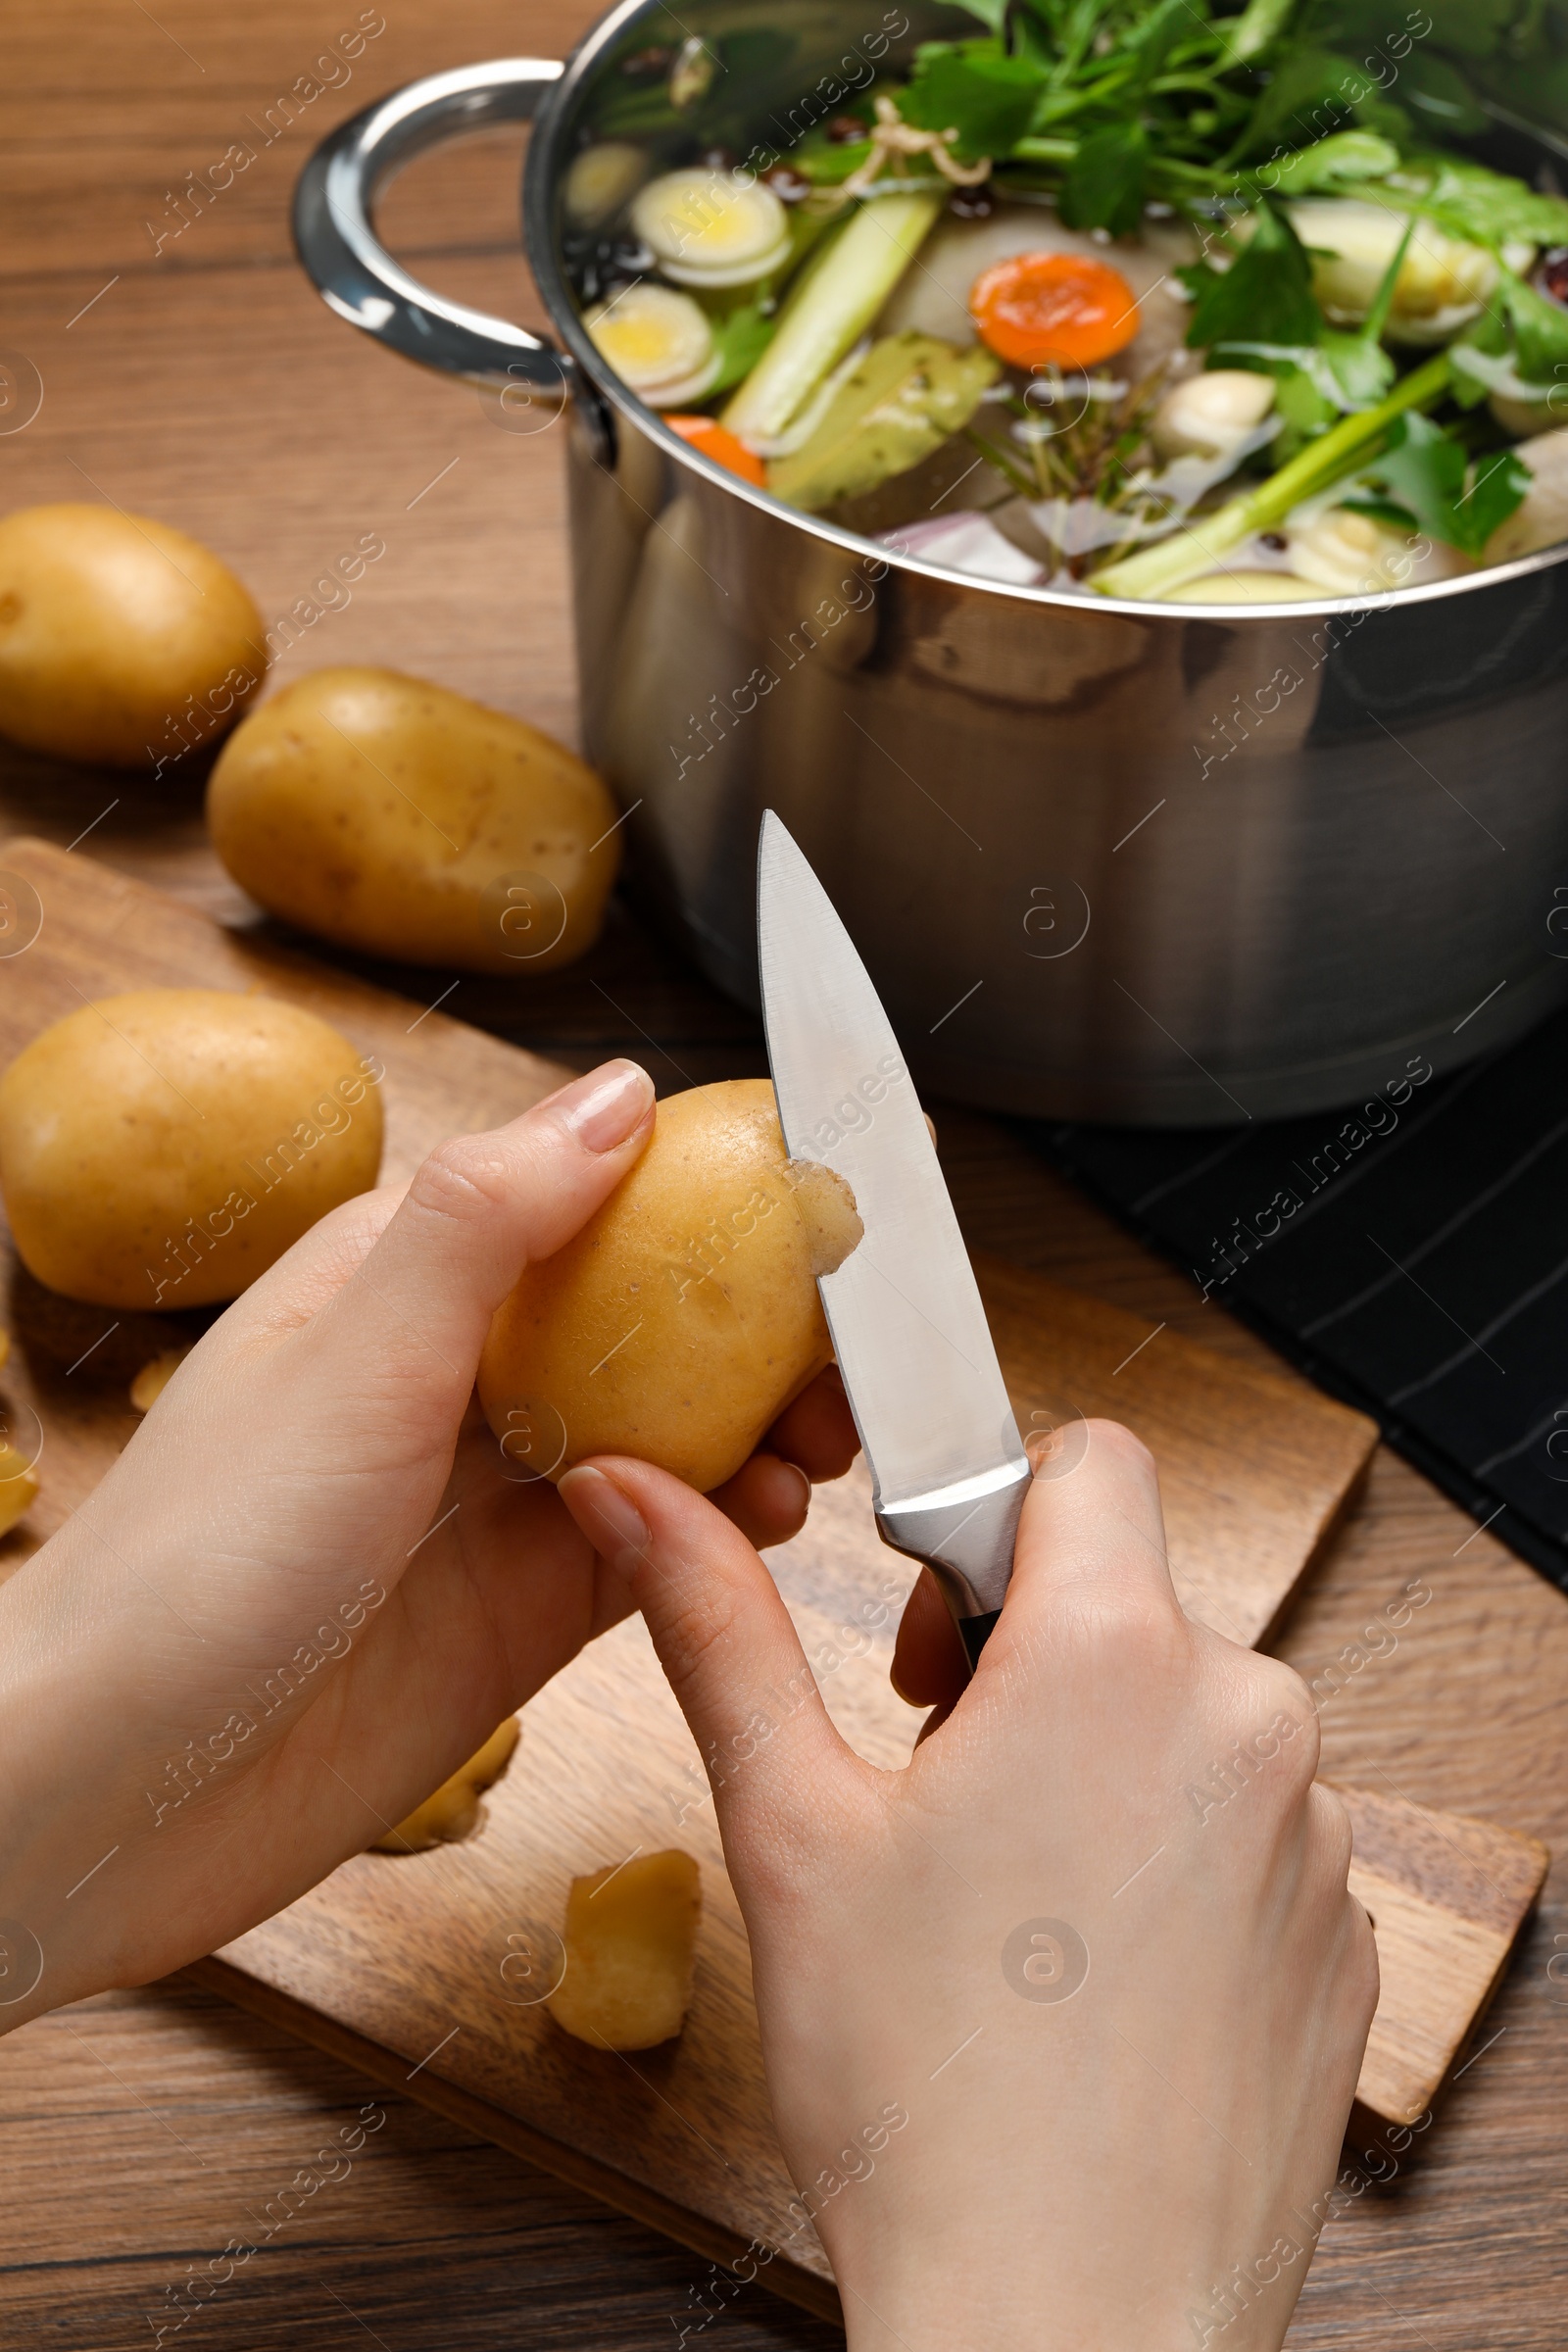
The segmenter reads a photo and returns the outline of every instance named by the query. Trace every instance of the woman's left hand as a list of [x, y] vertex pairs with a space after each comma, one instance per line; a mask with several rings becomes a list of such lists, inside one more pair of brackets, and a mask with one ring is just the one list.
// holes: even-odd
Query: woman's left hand
[[[456, 1140], [431, 1154], [410, 1185], [365, 1195], [327, 1217], [229, 1308], [181, 1366], [116, 1466], [71, 1521], [0, 1592], [0, 1908], [42, 1952], [42, 1977], [28, 1999], [0, 2006], [0, 2026], [109, 1984], [143, 1983], [220, 1945], [283, 1906], [403, 1818], [589, 1641], [629, 1611], [625, 1581], [607, 1574], [551, 1487], [507, 1458], [473, 1402], [475, 1369], [492, 1315], [527, 1262], [566, 1243], [633, 1164], [653, 1131], [653, 1087], [641, 1068], [621, 1061], [580, 1079], [496, 1133]], [[755, 1543], [783, 1542], [804, 1522], [811, 1480], [847, 1469], [857, 1442], [837, 1376], [827, 1374], [791, 1408], [717, 1501]]]

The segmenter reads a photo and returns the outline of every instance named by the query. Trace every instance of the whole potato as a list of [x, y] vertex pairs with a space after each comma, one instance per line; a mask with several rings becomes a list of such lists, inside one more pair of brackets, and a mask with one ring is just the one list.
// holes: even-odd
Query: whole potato
[[172, 1309], [227, 1300], [245, 1289], [329, 1209], [374, 1184], [382, 1152], [381, 1068], [317, 1015], [265, 997], [207, 990], [148, 989], [85, 1004], [34, 1038], [0, 1078], [0, 1187], [18, 1252], [35, 1278], [69, 1297], [112, 1307]]
[[285, 689], [246, 719], [226, 746], [209, 781], [208, 817], [215, 849], [235, 880], [272, 912], [334, 942], [383, 956], [483, 972], [528, 974], [569, 963], [596, 939], [618, 861], [617, 809], [601, 778], [564, 747], [522, 721], [417, 679], [371, 667], [321, 670]]
[[213, 553], [185, 533], [152, 519], [86, 503], [24, 509], [0, 520], [0, 732], [30, 748], [72, 760], [133, 766], [179, 756], [223, 732], [266, 672], [268, 657], [262, 617], [244, 586]]
[[786, 1404], [831, 1360], [831, 1346], [816, 1289], [816, 1276], [834, 1270], [859, 1241], [862, 1229], [847, 1188], [829, 1169], [786, 1159], [771, 1084], [752, 1079], [698, 1088], [660, 1104], [653, 1135], [640, 1160], [578, 1235], [553, 1255], [530, 1266], [494, 1319], [478, 1371], [479, 1399], [514, 1475], [554, 1477], [599, 1451], [622, 1453], [660, 1464], [706, 1493], [734, 1475]]

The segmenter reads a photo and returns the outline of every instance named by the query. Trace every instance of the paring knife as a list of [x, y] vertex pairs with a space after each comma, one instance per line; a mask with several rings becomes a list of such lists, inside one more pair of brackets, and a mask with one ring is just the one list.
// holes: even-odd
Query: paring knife
[[959, 1228], [899, 1043], [855, 946], [811, 867], [775, 812], [763, 815], [759, 848], [759, 949], [767, 1048], [785, 1144], [791, 1157], [823, 1162], [852, 1187], [865, 1239], [818, 1288], [849, 1399], [872, 1476], [877, 1526], [883, 1542], [932, 1567], [956, 1620], [972, 1666], [998, 1616], [1010, 1575], [1016, 1526], [1031, 1475]]

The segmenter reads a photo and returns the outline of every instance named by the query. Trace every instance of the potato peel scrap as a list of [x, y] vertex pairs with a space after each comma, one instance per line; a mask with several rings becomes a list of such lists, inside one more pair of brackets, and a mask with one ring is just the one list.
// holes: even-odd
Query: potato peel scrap
[[813, 1276], [817, 1279], [835, 1273], [863, 1238], [864, 1230], [852, 1190], [845, 1179], [824, 1163], [794, 1159], [786, 1162], [785, 1174], [794, 1188], [797, 1209], [808, 1236]]
[[502, 1779], [520, 1738], [520, 1722], [513, 1715], [501, 1724], [482, 1747], [396, 1827], [372, 1842], [371, 1850], [395, 1855], [427, 1850], [441, 1843], [462, 1841], [475, 1834], [485, 1817], [480, 1794]]
[[690, 2000], [701, 1907], [701, 1880], [698, 1862], [681, 1849], [667, 1849], [573, 1879], [565, 1911], [565, 1975], [546, 2005], [563, 2031], [596, 2048], [622, 2051], [652, 2048], [680, 2033]]

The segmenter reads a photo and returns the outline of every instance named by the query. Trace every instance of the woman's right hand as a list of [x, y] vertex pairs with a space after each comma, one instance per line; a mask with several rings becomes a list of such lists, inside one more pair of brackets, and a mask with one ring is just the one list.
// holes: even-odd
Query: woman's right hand
[[582, 1531], [627, 1579], [711, 1774], [728, 1865], [749, 1929], [770, 2090], [786, 2158], [840, 2280], [852, 2352], [1054, 2344], [1110, 2352], [1168, 2352], [1195, 2345], [1262, 2352], [1283, 2338], [1323, 2219], [1377, 1994], [1376, 1953], [1366, 1914], [1347, 1891], [1349, 1829], [1340, 1801], [1315, 1783], [1317, 1720], [1295, 1672], [1188, 1621], [1174, 1596], [1152, 1460], [1124, 1429], [1093, 1422], [1082, 1457], [1042, 1463], [1026, 1500], [1007, 1603], [968, 1688], [901, 1772], [876, 1771], [832, 1729], [784, 1603], [750, 1544], [710, 1503], [649, 1465], [618, 1458], [578, 1467], [560, 1488]]

